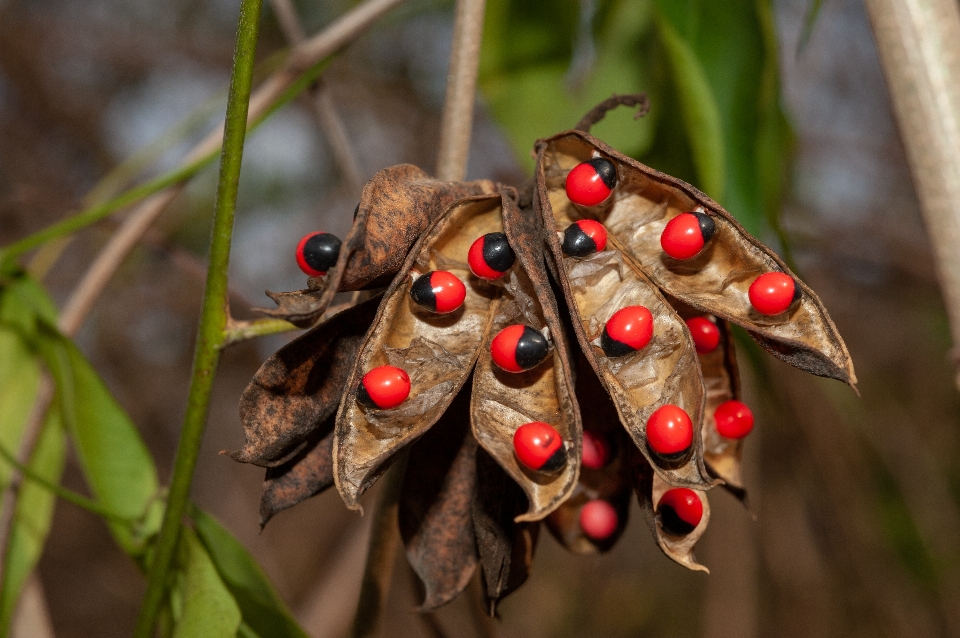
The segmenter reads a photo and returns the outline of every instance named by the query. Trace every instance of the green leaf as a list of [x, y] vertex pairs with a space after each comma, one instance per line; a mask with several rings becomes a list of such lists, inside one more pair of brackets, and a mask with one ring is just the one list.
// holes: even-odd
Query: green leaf
[[222, 579], [233, 595], [240, 607], [244, 622], [253, 633], [263, 638], [306, 638], [307, 634], [300, 628], [258, 564], [241, 544], [211, 516], [193, 506], [191, 513], [197, 535], [209, 553]]
[[180, 533], [179, 552], [179, 566], [183, 573], [183, 607], [174, 631], [174, 638], [234, 638], [240, 626], [241, 620], [241, 612], [229, 590], [221, 579], [213, 562], [193, 531], [188, 528], [183, 528]]
[[[10, 537], [0, 598], [0, 635], [7, 635], [23, 585], [39, 559], [51, 526], [56, 497], [54, 493], [33, 481], [25, 480], [20, 488]], [[41, 432], [38, 442], [28, 466], [34, 474], [51, 482], [58, 482], [63, 471], [66, 451], [65, 439], [56, 410], [51, 410]]]

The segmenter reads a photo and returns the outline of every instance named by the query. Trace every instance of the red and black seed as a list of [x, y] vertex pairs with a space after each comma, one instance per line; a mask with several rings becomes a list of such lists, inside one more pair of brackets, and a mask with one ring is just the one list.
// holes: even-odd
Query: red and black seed
[[341, 248], [341, 240], [330, 233], [314, 232], [303, 237], [297, 246], [296, 257], [298, 264], [303, 272], [310, 276], [316, 277], [324, 275], [329, 269], [336, 265]]
[[533, 368], [542, 362], [547, 356], [549, 352], [549, 343], [543, 334], [529, 326], [521, 324], [517, 324], [506, 327], [496, 335], [491, 343], [491, 355], [494, 362], [501, 368], [509, 372], [522, 372]]
[[605, 249], [607, 241], [607, 235], [605, 227], [597, 221], [586, 219], [572, 223], [565, 229], [561, 248], [566, 255], [574, 257], [585, 257]]
[[500, 232], [492, 232], [484, 235], [476, 240], [471, 246], [468, 253], [468, 261], [471, 271], [477, 276], [484, 279], [496, 279], [504, 275], [515, 263], [516, 255], [510, 246], [504, 233]]
[[410, 288], [410, 295], [414, 302], [427, 310], [441, 314], [450, 313], [460, 308], [464, 301], [466, 293], [465, 287], [462, 281], [452, 273], [447, 271], [431, 271], [416, 278]]

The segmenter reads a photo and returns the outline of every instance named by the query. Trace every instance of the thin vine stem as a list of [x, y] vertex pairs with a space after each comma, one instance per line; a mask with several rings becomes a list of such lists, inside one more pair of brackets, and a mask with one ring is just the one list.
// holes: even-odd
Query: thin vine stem
[[207, 417], [212, 386], [228, 319], [227, 304], [227, 277], [233, 225], [252, 84], [254, 61], [263, 0], [242, 0], [238, 23], [235, 53], [224, 126], [224, 136], [210, 247], [209, 265], [196, 344], [192, 376], [186, 413], [178, 447], [170, 489], [161, 529], [149, 569], [147, 589], [134, 633], [135, 638], [150, 638], [163, 602], [169, 568], [176, 549]]

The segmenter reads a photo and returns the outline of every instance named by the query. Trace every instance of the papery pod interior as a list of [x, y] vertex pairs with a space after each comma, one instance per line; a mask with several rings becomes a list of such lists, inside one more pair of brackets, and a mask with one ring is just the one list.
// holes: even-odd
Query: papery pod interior
[[[468, 249], [475, 238], [500, 228], [499, 196], [463, 200], [451, 207], [419, 241], [384, 296], [376, 318], [358, 355], [346, 393], [337, 416], [334, 462], [336, 484], [348, 508], [359, 509], [359, 497], [386, 468], [385, 462], [400, 449], [420, 436], [436, 422], [468, 377], [489, 330], [496, 290], [473, 280], [465, 261]], [[398, 407], [385, 410], [362, 408], [357, 401], [357, 388], [364, 374], [383, 364], [404, 369], [411, 379], [410, 396]], [[466, 284], [466, 297], [461, 308], [449, 314], [436, 314], [419, 307], [410, 297], [410, 289], [415, 277], [433, 270], [448, 270]]]
[[[517, 261], [503, 278], [490, 283], [503, 289], [494, 311], [493, 326], [481, 352], [474, 375], [471, 416], [474, 435], [480, 444], [523, 489], [529, 503], [529, 510], [518, 517], [518, 521], [540, 520], [566, 500], [577, 481], [580, 451], [580, 427], [566, 345], [539, 248], [535, 243], [524, 244], [520, 236], [537, 238], [539, 233], [524, 233], [507, 223], [507, 236], [517, 256]], [[517, 373], [504, 371], [492, 361], [489, 341], [501, 330], [513, 324], [524, 324], [538, 331], [545, 331], [552, 347], [547, 359], [529, 371]], [[518, 427], [534, 421], [545, 422], [558, 431], [565, 445], [565, 465], [561, 470], [549, 474], [528, 469], [519, 462], [514, 451], [513, 439]], [[510, 208], [512, 224], [522, 226], [530, 223], [530, 213], [525, 216], [509, 199], [504, 198], [504, 209]], [[530, 276], [531, 271], [540, 283], [536, 286]]]
[[[538, 142], [538, 194], [540, 201], [557, 220], [591, 218], [601, 222], [655, 284], [671, 295], [694, 307], [743, 326], [771, 354], [807, 372], [841, 380], [855, 386], [856, 378], [847, 349], [825, 309], [813, 291], [799, 280], [778, 256], [746, 232], [734, 218], [706, 195], [687, 183], [659, 172], [623, 155], [590, 135], [579, 131], [569, 131]], [[617, 170], [617, 184], [612, 197], [598, 206], [580, 207], [568, 201], [564, 187], [566, 176], [578, 164], [599, 155], [612, 161]], [[696, 257], [680, 261], [667, 256], [661, 248], [660, 237], [667, 222], [679, 214], [691, 211], [708, 213], [716, 226], [715, 235]], [[782, 272], [791, 276], [801, 289], [803, 298], [788, 311], [772, 317], [762, 315], [751, 306], [748, 296], [749, 286], [757, 276], [769, 272]]]
[[266, 292], [279, 306], [273, 309], [259, 309], [264, 313], [285, 319], [301, 327], [313, 325], [322, 315], [337, 292], [386, 286], [403, 265], [408, 251], [437, 218], [456, 201], [467, 197], [495, 193], [495, 185], [486, 179], [473, 182], [446, 182], [433, 178], [415, 165], [403, 164], [382, 169], [364, 186], [356, 212], [353, 225], [343, 242], [337, 263], [324, 277], [308, 279], [309, 289], [283, 293]]

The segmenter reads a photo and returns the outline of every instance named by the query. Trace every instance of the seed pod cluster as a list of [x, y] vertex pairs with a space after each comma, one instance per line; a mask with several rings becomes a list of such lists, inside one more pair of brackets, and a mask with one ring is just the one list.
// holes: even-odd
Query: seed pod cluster
[[720, 483], [741, 498], [745, 497], [739, 459], [754, 417], [742, 403], [730, 322], [740, 324], [771, 354], [804, 370], [856, 384], [847, 350], [818, 298], [772, 252], [746, 233], [731, 215], [693, 187], [625, 157], [583, 131], [569, 131], [537, 143], [537, 171], [531, 197], [491, 182], [443, 183], [408, 165], [380, 171], [364, 190], [353, 227], [330, 266], [335, 240], [304, 238], [296, 256], [310, 277], [308, 290], [276, 294], [273, 314], [305, 326], [318, 322], [336, 291], [386, 287], [382, 294], [339, 313], [282, 349], [265, 363], [243, 395], [240, 409], [247, 442], [232, 458], [268, 467], [261, 500], [261, 521], [334, 484], [348, 507], [360, 510], [360, 498], [404, 448], [410, 460], [401, 491], [400, 525], [409, 561], [426, 586], [423, 610], [432, 610], [460, 594], [479, 564], [490, 610], [529, 576], [541, 520], [564, 547], [581, 554], [609, 550], [622, 534], [634, 494], [661, 550], [678, 563], [702, 571], [692, 552], [710, 517], [705, 491]]

